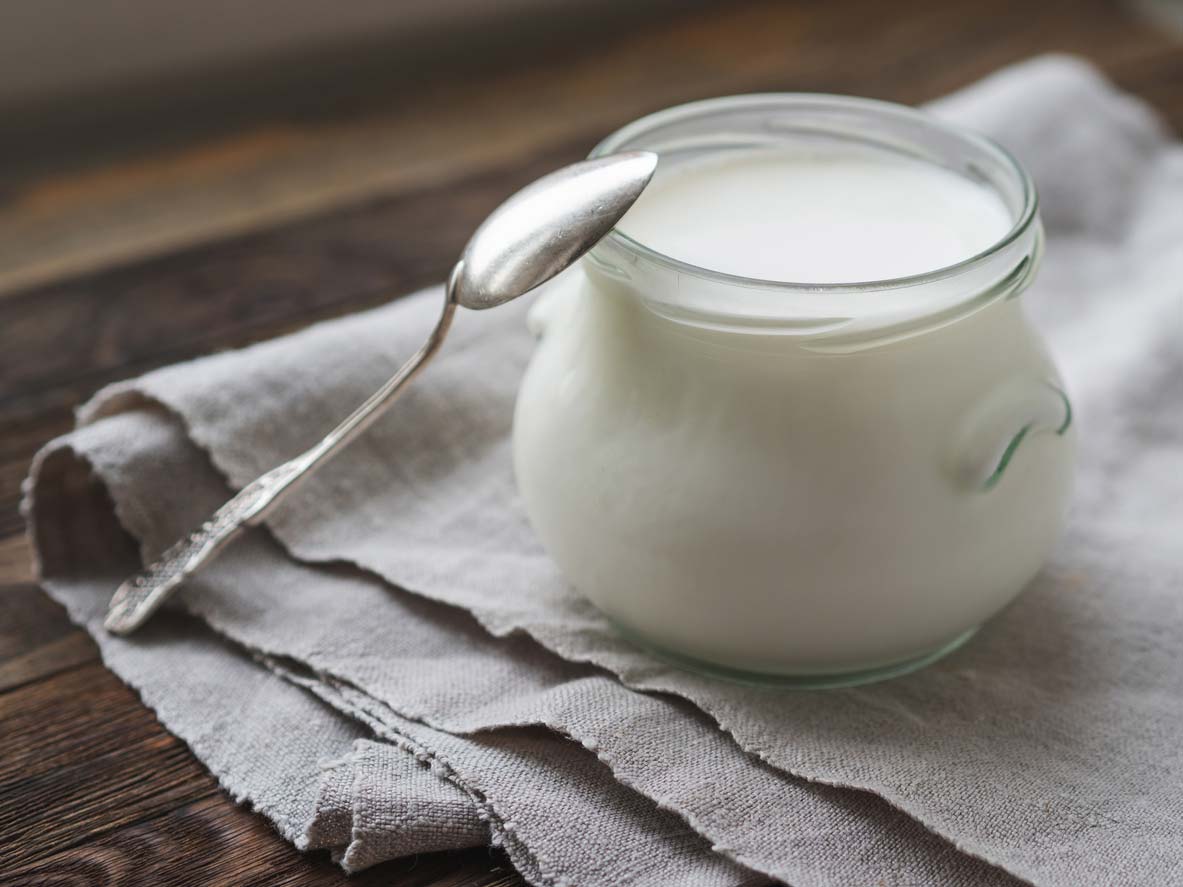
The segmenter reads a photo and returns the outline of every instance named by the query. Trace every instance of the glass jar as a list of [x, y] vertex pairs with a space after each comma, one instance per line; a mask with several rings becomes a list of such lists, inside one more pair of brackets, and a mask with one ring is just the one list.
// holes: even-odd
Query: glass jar
[[776, 145], [806, 145], [812, 150], [901, 155], [955, 171], [997, 192], [1013, 217], [1013, 228], [989, 249], [958, 264], [905, 278], [855, 283], [800, 284], [738, 277], [670, 258], [616, 230], [534, 304], [530, 322], [541, 340], [520, 389], [514, 428], [514, 465], [526, 510], [543, 544], [570, 581], [631, 638], [682, 665], [741, 680], [808, 686], [848, 685], [911, 670], [953, 649], [1017, 594], [1039, 569], [1055, 541], [1070, 492], [1073, 460], [1072, 413], [1059, 376], [1018, 299], [1037, 271], [1043, 242], [1034, 187], [1024, 169], [1001, 147], [910, 108], [856, 98], [789, 94], [733, 97], [685, 105], [643, 118], [605, 139], [592, 156], [632, 149], [656, 150], [665, 169], [706, 157]]

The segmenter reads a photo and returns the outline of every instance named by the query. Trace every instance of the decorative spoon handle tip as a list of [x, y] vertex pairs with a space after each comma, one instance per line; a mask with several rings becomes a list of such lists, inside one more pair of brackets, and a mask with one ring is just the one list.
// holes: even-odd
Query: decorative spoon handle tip
[[111, 599], [103, 627], [112, 633], [126, 635], [138, 628], [156, 611], [179, 585], [205, 565], [245, 527], [261, 518], [278, 497], [299, 475], [299, 464], [295, 460], [273, 469], [246, 486], [196, 529], [172, 545], [155, 561], [120, 585]]

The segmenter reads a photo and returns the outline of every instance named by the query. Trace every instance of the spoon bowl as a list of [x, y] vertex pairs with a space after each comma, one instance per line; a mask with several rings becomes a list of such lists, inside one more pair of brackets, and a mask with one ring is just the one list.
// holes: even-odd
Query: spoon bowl
[[659, 157], [653, 152], [637, 151], [581, 162], [544, 176], [509, 198], [488, 216], [468, 241], [452, 280], [455, 301], [468, 309], [481, 310], [500, 305], [528, 292], [562, 272], [606, 236], [630, 208], [653, 177]]

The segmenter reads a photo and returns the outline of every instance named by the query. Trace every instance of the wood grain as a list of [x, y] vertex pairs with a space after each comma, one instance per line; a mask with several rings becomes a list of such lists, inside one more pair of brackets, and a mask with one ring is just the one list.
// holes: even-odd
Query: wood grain
[[[178, 806], [168, 812], [116, 829], [84, 844], [62, 850], [0, 876], [0, 885], [60, 887], [120, 887], [149, 884], [198, 885], [288, 885], [304, 887], [339, 884], [344, 880], [325, 852], [302, 856], [280, 841], [260, 818], [227, 803], [217, 795]], [[518, 887], [522, 882], [499, 854], [482, 849], [469, 851], [429, 854], [383, 864], [349, 880], [349, 884], [365, 887], [396, 884], [405, 887]]]
[[[35, 586], [17, 507], [21, 482], [36, 448], [70, 428], [73, 408], [106, 383], [213, 350], [234, 347], [376, 304], [441, 279], [472, 228], [506, 194], [546, 169], [581, 156], [607, 131], [646, 110], [711, 95], [760, 90], [833, 90], [917, 103], [963, 85], [1006, 63], [1046, 51], [1077, 51], [1100, 65], [1117, 83], [1149, 99], [1176, 128], [1183, 129], [1183, 44], [1115, 4], [1092, 0], [903, 1], [886, 8], [876, 0], [736, 3], [693, 10], [577, 47], [559, 46], [516, 68], [431, 84], [319, 115], [287, 117], [267, 111], [233, 130], [122, 158], [110, 154], [6, 183], [0, 198], [0, 884], [341, 884], [345, 879], [326, 856], [294, 852], [262, 819], [233, 805], [195, 759], [99, 661], [94, 644]], [[500, 856], [481, 850], [396, 861], [364, 873], [354, 884], [505, 886], [520, 883]]]
[[3, 587], [4, 599], [0, 611], [5, 617], [0, 626], [0, 694], [33, 683], [83, 664], [98, 661], [98, 649], [83, 630], [69, 623], [57, 606], [32, 584]]
[[0, 588], [34, 582], [34, 572], [32, 562], [32, 554], [26, 538], [22, 535], [0, 537]]

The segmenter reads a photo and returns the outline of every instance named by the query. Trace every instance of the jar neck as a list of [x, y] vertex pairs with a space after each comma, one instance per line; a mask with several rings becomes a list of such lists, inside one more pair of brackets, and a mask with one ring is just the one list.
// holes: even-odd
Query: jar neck
[[689, 104], [648, 116], [611, 135], [593, 152], [593, 156], [629, 149], [656, 150], [666, 168], [711, 157], [784, 145], [823, 153], [829, 150], [898, 157], [933, 164], [959, 174], [996, 193], [1015, 219], [1012, 228], [990, 248], [957, 264], [909, 277], [858, 283], [799, 284], [734, 276], [673, 259], [615, 229], [583, 260], [590, 279], [628, 291], [653, 312], [678, 323], [736, 332], [807, 337], [820, 347], [851, 348], [886, 337], [912, 335], [974, 313], [993, 302], [1016, 297], [1029, 284], [1039, 262], [1043, 241], [1034, 188], [1027, 174], [1007, 152], [982, 137], [954, 128], [911, 108], [849, 97], [784, 94], [734, 97]]
[[986, 261], [944, 276], [903, 287], [815, 288], [746, 284], [655, 263], [616, 244], [602, 244], [582, 261], [591, 285], [608, 288], [638, 301], [645, 309], [669, 321], [703, 329], [762, 336], [787, 336], [802, 340], [812, 351], [840, 353], [865, 349], [938, 329], [969, 317], [994, 304], [1018, 298], [1031, 283], [1041, 261], [1044, 241], [1042, 227], [1036, 219], [1024, 236]]

